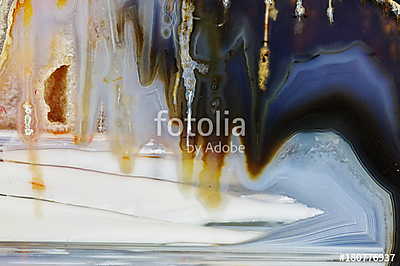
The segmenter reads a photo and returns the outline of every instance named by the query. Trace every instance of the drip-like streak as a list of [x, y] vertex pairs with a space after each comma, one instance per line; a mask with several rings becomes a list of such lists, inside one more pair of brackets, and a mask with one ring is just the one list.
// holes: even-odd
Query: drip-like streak
[[[122, 28], [123, 38], [120, 37], [117, 27], [118, 23], [117, 18], [116, 8], [111, 0], [107, 0], [108, 30], [107, 47], [110, 52], [111, 62], [109, 71], [105, 79], [110, 87], [113, 101], [113, 120], [111, 142], [113, 152], [119, 161], [121, 172], [128, 174], [133, 171], [133, 155], [135, 151], [135, 146], [133, 141], [134, 129], [132, 118], [132, 107], [134, 104], [132, 97], [127, 93], [127, 89], [124, 82], [123, 77], [126, 71], [126, 66], [130, 64], [126, 64], [127, 52], [127, 48], [126, 44], [130, 39], [128, 32], [127, 24], [123, 24]], [[124, 43], [121, 39], [125, 40]]]
[[[81, 107], [81, 112], [79, 118], [80, 122], [77, 126], [76, 131], [75, 144], [89, 144], [92, 138], [90, 134], [90, 112], [91, 96], [93, 87], [92, 82], [92, 76], [96, 44], [95, 22], [93, 21], [95, 9], [95, 5], [93, 1], [89, 0], [87, 4], [88, 12], [85, 17], [84, 13], [82, 18], [86, 17], [87, 29], [83, 30], [87, 33], [87, 43], [84, 43], [82, 46], [83, 53], [81, 55], [81, 60], [80, 64], [83, 68], [80, 70], [81, 76], [80, 85], [82, 88], [82, 96], [80, 105]], [[85, 23], [83, 20], [81, 23]], [[85, 27], [80, 25], [78, 26]]]
[[297, 0], [296, 3], [295, 11], [295, 15], [298, 19], [300, 21], [305, 15], [305, 7], [303, 5], [303, 1], [301, 0]]
[[[21, 137], [27, 145], [30, 161], [34, 164], [38, 162], [36, 151], [34, 150], [34, 146], [41, 134], [40, 118], [41, 114], [40, 105], [35, 96], [34, 90], [35, 61], [34, 49], [35, 47], [35, 42], [33, 37], [35, 33], [32, 26], [32, 18], [34, 11], [31, 0], [27, 0], [23, 2], [19, 2], [18, 7], [19, 10], [23, 9], [23, 14], [22, 18], [23, 22], [23, 28], [20, 27], [16, 33], [21, 43], [20, 48], [22, 51], [20, 61], [24, 63], [19, 72], [19, 79], [22, 90], [22, 101], [21, 106], [19, 109], [20, 122], [18, 126]], [[34, 166], [30, 168], [32, 176], [32, 189], [39, 192], [45, 189], [45, 187], [42, 173], [37, 167]], [[37, 210], [40, 214], [40, 209], [39, 205]]]
[[272, 0], [265, 0], [265, 16], [264, 35], [264, 39], [263, 46], [260, 50], [259, 75], [259, 81], [258, 79], [260, 89], [262, 90], [266, 90], [266, 82], [269, 76], [269, 63], [270, 51], [268, 46], [269, 38], [269, 27], [270, 11], [271, 11], [275, 8], [274, 5], [274, 1]]
[[193, 29], [193, 13], [195, 10], [195, 6], [193, 0], [185, 0], [182, 2], [181, 13], [182, 21], [179, 30], [179, 37], [180, 57], [182, 72], [182, 77], [184, 81], [185, 91], [186, 104], [187, 110], [186, 146], [189, 147], [190, 143], [190, 138], [192, 134], [192, 106], [195, 95], [196, 83], [196, 79], [194, 71], [196, 69], [203, 74], [207, 74], [208, 68], [206, 65], [200, 64], [193, 60], [190, 54], [190, 42], [191, 36]]
[[332, 4], [332, 0], [328, 0], [328, 7], [326, 13], [327, 11], [327, 15], [330, 23], [332, 24], [334, 21], [334, 9]]
[[23, 0], [19, 2], [21, 3], [19, 4], [23, 5], [24, 9], [24, 13], [23, 20], [24, 26], [28, 27], [29, 26], [30, 26], [33, 14], [32, 0]]

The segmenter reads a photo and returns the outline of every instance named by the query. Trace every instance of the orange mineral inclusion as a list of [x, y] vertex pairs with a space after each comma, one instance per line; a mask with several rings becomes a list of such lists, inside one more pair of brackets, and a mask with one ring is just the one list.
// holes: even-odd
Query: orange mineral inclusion
[[62, 8], [68, 3], [68, 0], [57, 0], [56, 5], [57, 7], [61, 9]]
[[20, 0], [18, 5], [17, 8], [21, 8], [22, 7], [24, 8], [24, 12], [23, 21], [24, 26], [30, 26], [33, 14], [33, 11], [32, 4], [31, 0], [26, 0], [22, 1]]

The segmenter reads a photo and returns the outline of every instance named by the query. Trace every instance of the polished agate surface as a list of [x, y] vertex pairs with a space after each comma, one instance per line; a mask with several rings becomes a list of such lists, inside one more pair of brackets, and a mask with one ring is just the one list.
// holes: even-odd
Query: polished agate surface
[[260, 262], [277, 259], [273, 254], [282, 254], [281, 259], [296, 261], [300, 260], [339, 261], [339, 254], [394, 254], [398, 248], [398, 223], [400, 176], [399, 27], [400, 5], [392, 0], [369, 1], [177, 0], [2, 0], [0, 6], [0, 202], [1, 219], [0, 240], [6, 247], [27, 247], [41, 243], [57, 248], [65, 243], [77, 247], [121, 246], [146, 250], [201, 252], [217, 251], [223, 254], [247, 254], [245, 258]]

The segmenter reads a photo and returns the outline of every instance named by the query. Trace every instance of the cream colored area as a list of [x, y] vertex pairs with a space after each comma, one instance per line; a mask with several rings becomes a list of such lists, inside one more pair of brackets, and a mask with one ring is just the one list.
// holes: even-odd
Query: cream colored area
[[225, 244], [232, 244], [250, 240], [262, 236], [257, 232], [249, 232], [218, 229], [200, 226], [165, 222], [135, 217], [107, 211], [47, 202], [41, 202], [39, 206], [40, 210], [40, 215], [35, 212], [38, 204], [35, 200], [0, 196], [0, 211], [2, 215], [2, 225], [0, 231], [0, 240], [5, 241], [52, 242], [76, 242], [127, 243], [176, 244], [195, 243], [200, 245]]
[[[125, 214], [171, 222], [200, 225], [210, 223], [245, 222], [257, 222], [288, 223], [322, 214], [320, 210], [308, 207], [295, 201], [289, 201], [284, 197], [276, 196], [275, 200], [265, 201], [222, 192], [221, 195], [223, 204], [216, 209], [208, 209], [199, 200], [195, 192], [191, 193], [182, 193], [181, 186], [176, 175], [176, 161], [160, 158], [135, 158], [137, 165], [135, 174], [139, 176], [127, 176], [111, 174], [118, 168], [118, 162], [113, 160], [110, 153], [104, 152], [93, 152], [62, 149], [38, 150], [44, 182], [47, 188], [38, 195], [31, 189], [29, 164], [22, 164], [16, 162], [29, 162], [28, 151], [5, 151], [2, 158], [8, 160], [0, 164], [2, 171], [0, 178], [1, 194], [29, 197], [37, 197], [62, 203], [106, 210]], [[156, 169], [162, 169], [162, 174]]]

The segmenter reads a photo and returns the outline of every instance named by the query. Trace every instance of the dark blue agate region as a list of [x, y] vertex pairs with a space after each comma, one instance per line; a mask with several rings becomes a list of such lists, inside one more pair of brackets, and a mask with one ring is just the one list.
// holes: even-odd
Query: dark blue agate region
[[[400, 145], [399, 137], [400, 49], [399, 26], [390, 11], [377, 5], [374, 1], [338, 1], [334, 3], [335, 21], [331, 25], [326, 16], [327, 1], [304, 1], [307, 16], [299, 22], [294, 16], [294, 1], [275, 1], [279, 12], [276, 22], [270, 19], [269, 32], [270, 63], [269, 70], [270, 74], [265, 91], [260, 90], [257, 84], [260, 50], [263, 45], [265, 3], [259, 0], [232, 0], [228, 13], [222, 12], [221, 1], [196, 1], [195, 21], [191, 41], [190, 53], [195, 61], [209, 65], [207, 74], [196, 73], [196, 93], [193, 104], [193, 116], [199, 118], [207, 117], [213, 120], [216, 109], [229, 110], [231, 118], [240, 117], [246, 119], [246, 133], [242, 140], [246, 147], [247, 164], [249, 173], [256, 177], [271, 160], [283, 143], [297, 132], [306, 131], [333, 131], [344, 137], [353, 148], [363, 165], [379, 183], [392, 192], [398, 211], [400, 206]], [[158, 73], [165, 84], [167, 101], [170, 108], [170, 115], [184, 119], [187, 112], [182, 81], [179, 85], [178, 110], [172, 102], [173, 80], [179, 67], [179, 46], [177, 37], [173, 33], [169, 39], [146, 38], [145, 33], [138, 31], [144, 47], [149, 40], [153, 41], [152, 50], [146, 54], [139, 49], [139, 69], [152, 74], [144, 75], [145, 84]], [[228, 142], [228, 137], [210, 136], [201, 141], [212, 143], [219, 141]], [[212, 155], [223, 164], [224, 154]], [[131, 0], [126, 8], [133, 8], [138, 1]], [[154, 62], [147, 67], [144, 62]], [[178, 22], [174, 33], [178, 33]], [[138, 30], [141, 24], [136, 21]]]

